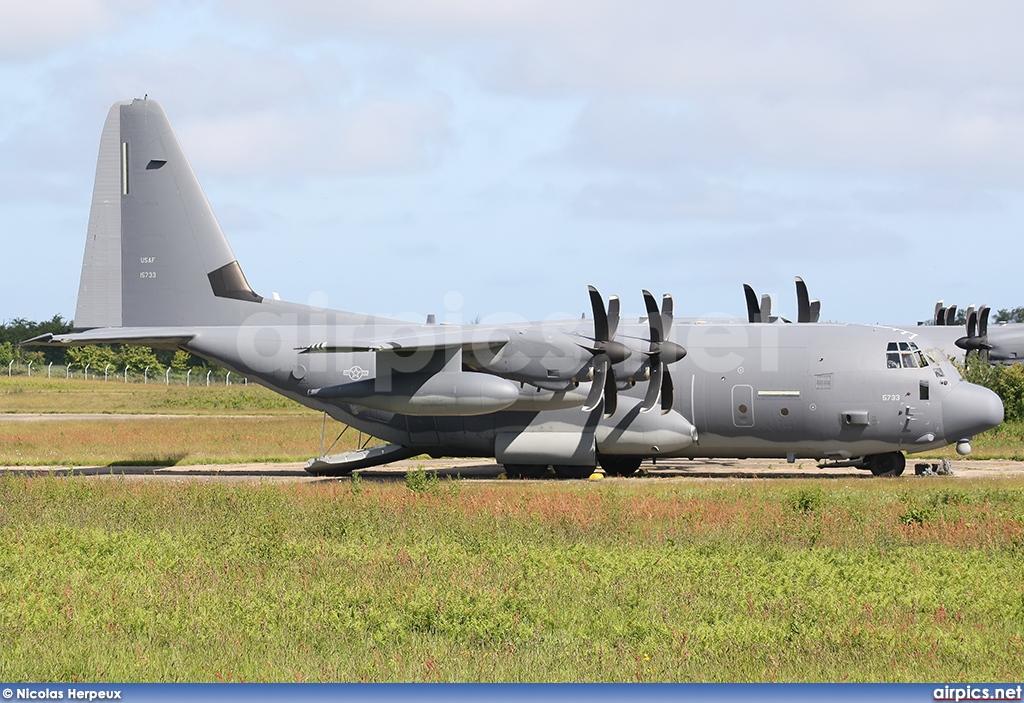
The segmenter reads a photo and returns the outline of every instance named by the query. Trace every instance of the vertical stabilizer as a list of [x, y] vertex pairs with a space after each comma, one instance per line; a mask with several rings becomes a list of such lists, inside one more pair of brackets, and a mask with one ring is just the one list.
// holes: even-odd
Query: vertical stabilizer
[[121, 102], [111, 107], [102, 132], [89, 220], [86, 246], [74, 323], [81, 328], [104, 327], [117, 327], [122, 325], [121, 249], [120, 164], [120, 108], [130, 103]]
[[163, 326], [239, 325], [263, 299], [250, 289], [193, 171], [161, 107], [153, 100], [138, 99], [115, 104], [110, 110], [102, 134], [75, 321], [76, 328]]

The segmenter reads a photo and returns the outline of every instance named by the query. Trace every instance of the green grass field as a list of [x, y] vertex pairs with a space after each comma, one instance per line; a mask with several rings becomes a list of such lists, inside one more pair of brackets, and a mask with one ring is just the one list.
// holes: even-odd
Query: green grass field
[[137, 382], [125, 383], [113, 377], [110, 381], [18, 376], [12, 377], [0, 376], [0, 417], [5, 413], [59, 413], [132, 414], [149, 413], [172, 414], [193, 414], [197, 413], [295, 415], [316, 413], [256, 384], [213, 385], [208, 387], [198, 382], [189, 387], [178, 385], [165, 386], [162, 381], [145, 384]]
[[1024, 482], [909, 481], [687, 483], [656, 481], [598, 483], [430, 482], [418, 493], [399, 483], [356, 481], [281, 485], [163, 484], [128, 481], [6, 476], [0, 479], [0, 680], [84, 681], [1018, 681], [1024, 678]]
[[[21, 466], [173, 465], [273, 461], [303, 461], [318, 454], [323, 416], [259, 386], [169, 386], [151, 384], [17, 377], [10, 379], [0, 376], [0, 465]], [[97, 414], [97, 418], [38, 422], [21, 421], [12, 416], [24, 413]], [[354, 449], [358, 441], [358, 433], [348, 432], [332, 451]], [[173, 416], [154, 418], [103, 418], [104, 413], [129, 415], [154, 414]], [[326, 431], [328, 445], [343, 427], [329, 419]]]

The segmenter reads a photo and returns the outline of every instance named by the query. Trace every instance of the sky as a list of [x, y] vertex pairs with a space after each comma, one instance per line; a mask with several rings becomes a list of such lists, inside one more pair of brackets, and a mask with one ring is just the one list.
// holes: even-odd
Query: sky
[[642, 289], [672, 294], [680, 316], [746, 316], [742, 283], [773, 296], [775, 313], [796, 318], [794, 275], [804, 277], [825, 321], [907, 323], [930, 317], [936, 301], [1012, 308], [1024, 304], [1021, 270], [1024, 248], [1024, 4], [1011, 0], [798, 1], [560, 0], [290, 0], [42, 0], [20, 3], [0, 4], [0, 212], [3, 224], [0, 321], [74, 315], [100, 132], [111, 103], [147, 94], [165, 109], [252, 287], [263, 296], [416, 320], [430, 313], [450, 322], [577, 317], [589, 308], [587, 284], [621, 297], [624, 315], [643, 312]]

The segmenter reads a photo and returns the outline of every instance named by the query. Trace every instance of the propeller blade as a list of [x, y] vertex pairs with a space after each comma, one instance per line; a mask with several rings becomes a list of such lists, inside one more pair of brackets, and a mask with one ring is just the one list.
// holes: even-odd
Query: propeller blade
[[811, 316], [810, 322], [815, 323], [819, 322], [821, 304], [819, 299], [815, 299], [810, 301], [810, 310]]
[[952, 305], [945, 309], [945, 315], [944, 326], [951, 326], [955, 325], [955, 320], [957, 309], [957, 305]]
[[610, 360], [604, 355], [597, 355], [594, 360], [593, 365], [593, 377], [587, 399], [582, 409], [586, 412], [590, 412], [598, 407], [605, 392], [606, 386], [606, 381], [609, 376]]
[[761, 296], [760, 315], [760, 322], [767, 323], [771, 321], [770, 319], [772, 307], [772, 300], [769, 294], [764, 294]]
[[978, 315], [977, 312], [972, 310], [967, 320], [967, 336], [969, 339], [977, 336]]
[[661, 389], [661, 402], [662, 414], [666, 414], [673, 409], [674, 401], [674, 389], [671, 375], [667, 368], [662, 380]]
[[607, 331], [606, 340], [612, 340], [615, 336], [620, 317], [620, 297], [612, 295], [609, 299], [607, 315]]
[[610, 361], [609, 363], [609, 371], [605, 377], [605, 383], [603, 396], [604, 398], [604, 408], [603, 413], [605, 417], [609, 417], [615, 414], [617, 406], [617, 385], [613, 373], [610, 369]]
[[644, 413], [648, 412], [654, 408], [657, 402], [662, 389], [663, 378], [666, 370], [663, 363], [658, 359], [656, 354], [650, 358], [651, 370], [651, 375], [647, 390], [643, 401], [641, 405], [640, 412]]
[[761, 322], [760, 306], [755, 292], [752, 287], [747, 284], [743, 284], [746, 301], [748, 316], [748, 322], [753, 323]]
[[596, 342], [609, 339], [608, 332], [609, 328], [608, 319], [603, 301], [599, 292], [595, 287], [588, 285], [589, 294], [591, 302], [594, 319], [594, 334]]
[[797, 323], [806, 323], [811, 322], [811, 314], [810, 301], [807, 286], [801, 277], [797, 276], [795, 279], [797, 295], [798, 309]]
[[653, 352], [653, 344], [661, 342], [664, 338], [664, 323], [663, 314], [659, 312], [655, 297], [646, 289], [642, 291], [648, 316], [648, 320], [651, 334], [652, 350]]
[[944, 301], [940, 299], [936, 303], [933, 316], [933, 325], [944, 325], [944, 316], [942, 312], [944, 308]]
[[979, 310], [978, 331], [978, 336], [987, 340], [987, 327], [989, 318], [990, 310], [988, 306], [983, 305]]
[[674, 310], [674, 303], [671, 294], [663, 294], [661, 318], [662, 324], [662, 339], [667, 340], [672, 327]]

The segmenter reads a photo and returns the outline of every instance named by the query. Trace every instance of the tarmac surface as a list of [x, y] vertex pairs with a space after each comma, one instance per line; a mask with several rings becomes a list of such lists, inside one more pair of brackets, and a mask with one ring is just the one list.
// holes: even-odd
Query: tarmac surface
[[[0, 467], [0, 471], [16, 475], [73, 475], [134, 480], [248, 482], [306, 482], [351, 480], [347, 477], [327, 477], [311, 475], [304, 470], [305, 462], [209, 465], [141, 466], [28, 466]], [[847, 467], [830, 467], [819, 469], [814, 461], [806, 460], [788, 464], [783, 460], [751, 459], [674, 459], [660, 461], [655, 465], [645, 462], [636, 476], [628, 478], [608, 477], [602, 480], [625, 481], [652, 480], [705, 480], [769, 479], [784, 480], [815, 478], [840, 479], [875, 479], [868, 471]], [[489, 459], [413, 459], [357, 471], [364, 480], [402, 480], [408, 471], [419, 469], [436, 473], [440, 476], [483, 481], [500, 479], [502, 467]], [[953, 479], [1016, 477], [1024, 476], [1024, 462], [966, 459], [950, 461]], [[915, 476], [915, 464], [936, 462], [908, 456], [906, 472], [898, 480], [928, 480], [931, 476]]]

